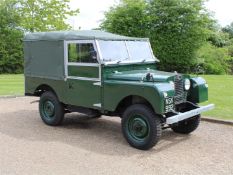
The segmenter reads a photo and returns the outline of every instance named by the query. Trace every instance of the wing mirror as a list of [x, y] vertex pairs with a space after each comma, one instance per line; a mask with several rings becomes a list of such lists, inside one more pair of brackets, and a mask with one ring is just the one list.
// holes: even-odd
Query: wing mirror
[[92, 59], [96, 60], [97, 58], [97, 52], [94, 50], [90, 52], [91, 56]]

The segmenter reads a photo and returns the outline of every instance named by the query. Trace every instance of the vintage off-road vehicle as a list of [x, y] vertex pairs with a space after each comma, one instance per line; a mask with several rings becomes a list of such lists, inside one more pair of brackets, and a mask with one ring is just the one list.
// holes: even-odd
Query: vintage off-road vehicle
[[90, 117], [100, 117], [101, 115], [114, 116], [119, 116], [122, 120], [122, 131], [124, 136], [130, 145], [136, 148], [144, 150], [150, 149], [159, 141], [161, 134], [163, 128], [169, 127], [175, 132], [184, 134], [188, 134], [195, 130], [199, 125], [201, 113], [214, 108], [213, 104], [201, 107], [200, 108], [197, 104], [208, 100], [208, 86], [205, 80], [200, 77], [191, 77], [188, 75], [183, 75], [176, 72], [172, 73], [158, 71], [155, 66], [158, 60], [154, 55], [148, 38], [136, 38], [121, 36], [100, 31], [68, 31], [66, 32], [55, 32], [27, 34], [24, 39], [25, 65], [25, 95], [40, 97], [39, 105], [39, 109], [42, 120], [47, 124], [53, 126], [61, 124], [65, 113], [78, 112], [86, 114]]

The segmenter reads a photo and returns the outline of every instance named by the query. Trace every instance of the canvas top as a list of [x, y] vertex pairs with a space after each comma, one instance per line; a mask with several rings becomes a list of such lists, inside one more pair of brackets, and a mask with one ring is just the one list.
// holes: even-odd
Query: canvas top
[[76, 31], [62, 31], [46, 32], [42, 32], [26, 34], [25, 38], [24, 36], [24, 41], [52, 41], [71, 40], [92, 40], [96, 39], [105, 40], [120, 40], [143, 41], [147, 41], [150, 39], [146, 38], [138, 38], [123, 36], [106, 32], [97, 30], [80, 30]]

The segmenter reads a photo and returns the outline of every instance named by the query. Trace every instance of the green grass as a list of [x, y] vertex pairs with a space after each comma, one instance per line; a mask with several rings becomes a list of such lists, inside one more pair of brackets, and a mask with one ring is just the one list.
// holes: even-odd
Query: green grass
[[[233, 76], [229, 75], [207, 75], [203, 76], [207, 81], [209, 85], [209, 101], [201, 105], [212, 103], [216, 104], [216, 108], [210, 112], [204, 113], [204, 116], [206, 116], [223, 119], [232, 120], [233, 120]], [[0, 75], [0, 96], [9, 95], [23, 95], [24, 91], [24, 80], [23, 75]]]
[[215, 109], [211, 111], [204, 113], [204, 116], [208, 116], [216, 118], [229, 120], [233, 120], [233, 76], [231, 75], [204, 75], [206, 76], [201, 76], [206, 79], [208, 84], [209, 84], [209, 101], [203, 104], [213, 103], [216, 105]]
[[15, 75], [0, 75], [0, 96], [13, 95], [23, 95], [24, 91], [24, 78], [22, 74], [19, 74]]

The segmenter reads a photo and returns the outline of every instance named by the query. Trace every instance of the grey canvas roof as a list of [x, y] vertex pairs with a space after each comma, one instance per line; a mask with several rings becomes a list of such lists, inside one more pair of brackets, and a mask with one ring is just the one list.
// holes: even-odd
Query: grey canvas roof
[[42, 32], [26, 34], [25, 38], [24, 36], [24, 41], [50, 41], [69, 40], [91, 40], [95, 39], [108, 40], [129, 40], [146, 41], [149, 39], [147, 38], [136, 38], [118, 35], [102, 31], [96, 30], [79, 30], [77, 31], [62, 31], [46, 32]]

